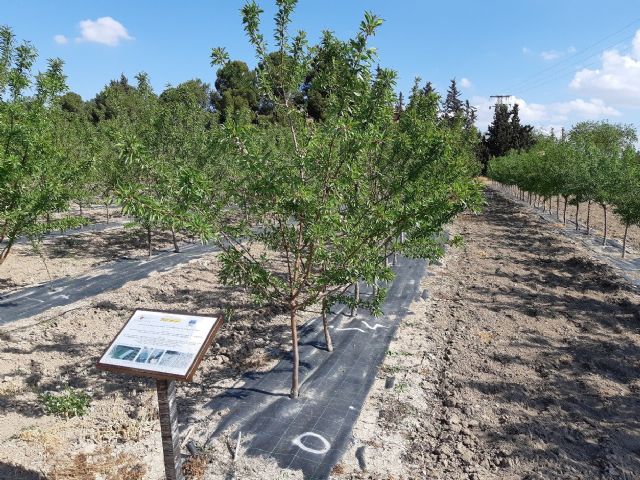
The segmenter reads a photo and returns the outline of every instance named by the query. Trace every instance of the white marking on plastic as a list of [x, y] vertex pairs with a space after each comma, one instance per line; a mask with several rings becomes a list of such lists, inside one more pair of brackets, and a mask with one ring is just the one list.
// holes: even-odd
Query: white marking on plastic
[[[388, 328], [388, 327], [377, 323], [373, 326], [369, 325], [367, 321], [362, 321], [363, 324], [370, 330], [374, 331], [378, 329], [379, 328]], [[335, 330], [342, 331], [356, 330], [366, 334], [366, 331], [360, 328], [354, 327], [348, 327], [344, 328], [338, 328]]]
[[[324, 437], [316, 433], [312, 432], [306, 432], [293, 439], [292, 443], [297, 446], [301, 449], [307, 452], [320, 455], [324, 454], [329, 451], [331, 445]], [[323, 449], [313, 449], [304, 445], [302, 442], [302, 439], [310, 436], [319, 439], [323, 445]]]

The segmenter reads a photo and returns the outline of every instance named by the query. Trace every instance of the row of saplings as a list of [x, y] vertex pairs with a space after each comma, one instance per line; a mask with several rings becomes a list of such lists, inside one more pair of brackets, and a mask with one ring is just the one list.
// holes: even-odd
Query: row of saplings
[[562, 214], [565, 225], [567, 205], [575, 205], [576, 230], [579, 229], [579, 209], [581, 204], [587, 203], [586, 234], [590, 234], [590, 216], [592, 204], [596, 204], [603, 209], [604, 217], [603, 246], [607, 244], [608, 228], [608, 214], [611, 208], [624, 225], [622, 257], [626, 254], [629, 227], [640, 225], [640, 156], [635, 146], [637, 136], [634, 127], [603, 122], [581, 122], [560, 138], [552, 136], [541, 136], [534, 147], [525, 152], [513, 151], [502, 157], [495, 158], [489, 163], [488, 176], [493, 180], [506, 186], [522, 200], [526, 198], [535, 205], [540, 205], [551, 212], [554, 197], [557, 218], [560, 219], [560, 199], [563, 199]]

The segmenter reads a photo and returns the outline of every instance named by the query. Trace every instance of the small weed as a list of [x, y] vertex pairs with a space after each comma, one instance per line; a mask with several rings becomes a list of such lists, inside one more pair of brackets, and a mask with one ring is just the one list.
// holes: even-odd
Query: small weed
[[401, 324], [401, 328], [409, 328], [419, 326], [419, 322], [415, 321], [406, 321]]
[[392, 351], [390, 350], [386, 352], [388, 356], [412, 356], [413, 354], [413, 353], [405, 351]]
[[397, 365], [384, 365], [381, 367], [381, 371], [386, 374], [390, 374], [391, 375], [396, 374], [406, 369], [405, 368], [405, 367]]
[[86, 415], [91, 402], [91, 397], [84, 392], [77, 389], [68, 388], [60, 393], [47, 393], [40, 395], [40, 399], [44, 406], [46, 414], [60, 416], [66, 418]]
[[465, 242], [464, 238], [460, 235], [456, 235], [449, 241], [449, 245], [453, 247], [460, 247], [464, 246]]
[[407, 390], [408, 386], [409, 385], [405, 382], [400, 382], [395, 385], [394, 390], [397, 393], [403, 393]]

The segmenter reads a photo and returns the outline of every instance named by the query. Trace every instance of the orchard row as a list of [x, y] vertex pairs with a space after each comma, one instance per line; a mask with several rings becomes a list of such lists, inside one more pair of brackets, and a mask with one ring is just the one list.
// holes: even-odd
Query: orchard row
[[552, 136], [542, 136], [532, 148], [525, 152], [512, 152], [504, 156], [494, 159], [489, 163], [488, 174], [491, 179], [518, 189], [522, 199], [526, 193], [539, 197], [544, 206], [548, 201], [550, 210], [552, 196], [557, 198], [556, 213], [560, 217], [559, 198], [564, 199], [563, 220], [566, 224], [566, 205], [576, 205], [576, 229], [579, 229], [578, 217], [580, 204], [587, 203], [587, 234], [590, 230], [589, 215], [592, 203], [603, 209], [604, 219], [603, 246], [607, 244], [608, 224], [607, 215], [611, 208], [625, 226], [623, 241], [622, 257], [625, 255], [627, 234], [630, 226], [640, 224], [640, 157], [635, 147], [637, 140], [636, 130], [629, 126], [612, 124], [605, 122], [584, 122], [578, 124], [560, 138]]

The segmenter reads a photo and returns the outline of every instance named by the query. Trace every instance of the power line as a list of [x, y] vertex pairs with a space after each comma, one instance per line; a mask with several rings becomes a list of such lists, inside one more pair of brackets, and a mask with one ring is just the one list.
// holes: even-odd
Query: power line
[[[640, 18], [637, 18], [623, 27], [608, 35], [600, 39], [592, 44], [581, 50], [548, 67], [543, 69], [526, 79], [511, 86], [510, 89], [522, 88], [526, 84], [532, 81], [545, 73], [555, 69], [572, 60], [576, 60], [576, 57], [580, 57], [593, 48], [601, 44], [611, 38], [628, 29], [636, 23], [640, 22]], [[599, 54], [612, 47], [612, 44], [597, 52], [581, 59], [577, 59], [578, 62]], [[624, 38], [624, 39], [616, 41], [613, 45], [616, 45], [634, 37], [635, 33], [630, 36]]]
[[[586, 64], [578, 64], [596, 55], [599, 55], [604, 52], [597, 52], [596, 54], [586, 57], [579, 62], [576, 62], [554, 73], [550, 76], [534, 82], [530, 85], [523, 86], [522, 88], [516, 90], [516, 93], [520, 94], [534, 90], [550, 83], [567, 74], [575, 74], [578, 70], [596, 66], [600, 63], [600, 59]], [[631, 51], [631, 47], [627, 47], [620, 52], [621, 55], [625, 55]], [[618, 42], [623, 44], [624, 41]], [[608, 47], [605, 50], [612, 48]]]

